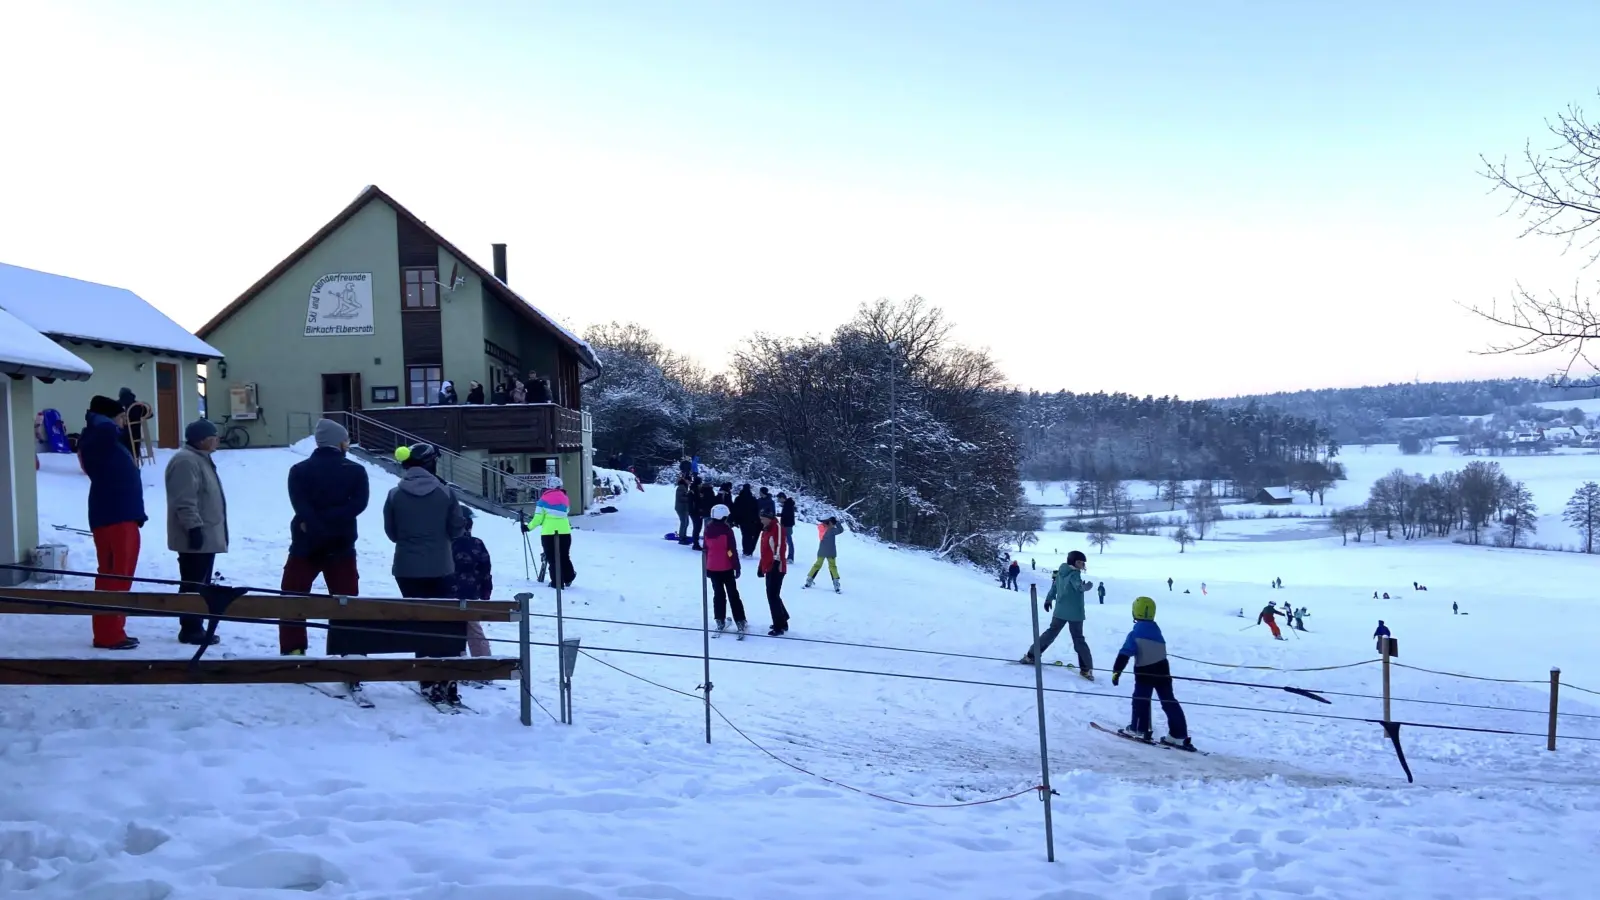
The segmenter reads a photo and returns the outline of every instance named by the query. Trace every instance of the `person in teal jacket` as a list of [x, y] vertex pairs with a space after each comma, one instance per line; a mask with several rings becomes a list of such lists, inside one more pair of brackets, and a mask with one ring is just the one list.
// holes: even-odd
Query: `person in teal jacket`
[[1066, 563], [1058, 570], [1046, 599], [1045, 608], [1049, 612], [1054, 606], [1054, 614], [1049, 628], [1039, 637], [1037, 645], [1029, 649], [1020, 662], [1034, 664], [1036, 656], [1048, 648], [1066, 627], [1070, 632], [1078, 659], [1078, 671], [1081, 677], [1090, 680], [1094, 679], [1092, 655], [1083, 633], [1083, 624], [1086, 618], [1084, 595], [1095, 587], [1094, 583], [1082, 579], [1088, 559], [1083, 552], [1075, 550], [1069, 553]]

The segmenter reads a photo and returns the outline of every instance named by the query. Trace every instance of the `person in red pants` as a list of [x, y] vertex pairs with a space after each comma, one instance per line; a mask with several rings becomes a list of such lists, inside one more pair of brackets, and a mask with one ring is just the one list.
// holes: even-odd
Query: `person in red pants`
[[[142, 479], [123, 430], [125, 415], [120, 404], [111, 398], [97, 395], [91, 399], [78, 447], [82, 469], [89, 476], [88, 519], [96, 549], [99, 575], [94, 586], [97, 591], [124, 592], [131, 590], [131, 582], [125, 577], [134, 575], [140, 550], [140, 529], [147, 520], [144, 508]], [[93, 646], [99, 649], [128, 650], [136, 648], [140, 641], [126, 635], [124, 615], [106, 614], [93, 616]]]
[[[289, 468], [288, 491], [295, 514], [291, 523], [291, 547], [284, 567], [280, 590], [308, 594], [320, 573], [330, 594], [352, 596], [359, 594], [359, 575], [356, 556], [357, 520], [369, 503], [369, 483], [365, 467], [345, 457], [349, 447], [349, 434], [343, 426], [329, 419], [320, 419], [313, 431], [317, 446], [309, 458]], [[280, 652], [285, 655], [304, 655], [308, 648], [307, 629], [302, 621], [286, 620], [280, 622]]]

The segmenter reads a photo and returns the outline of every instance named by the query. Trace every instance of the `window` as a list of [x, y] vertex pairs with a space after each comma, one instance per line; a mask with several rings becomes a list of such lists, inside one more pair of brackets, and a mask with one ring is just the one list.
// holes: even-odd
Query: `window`
[[403, 270], [404, 282], [404, 308], [409, 310], [438, 309], [437, 286], [437, 268], [407, 268]]
[[442, 368], [438, 366], [415, 366], [407, 368], [409, 386], [408, 405], [418, 406], [437, 404], [442, 382]]
[[371, 389], [371, 399], [373, 403], [395, 403], [399, 402], [399, 386], [373, 386]]

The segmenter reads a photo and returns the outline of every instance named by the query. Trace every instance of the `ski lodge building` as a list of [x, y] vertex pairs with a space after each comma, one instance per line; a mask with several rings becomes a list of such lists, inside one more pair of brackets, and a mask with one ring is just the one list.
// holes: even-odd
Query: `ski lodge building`
[[[366, 450], [380, 454], [398, 444], [425, 440], [446, 451], [452, 468], [440, 476], [495, 503], [525, 507], [545, 474], [560, 475], [579, 510], [591, 499], [591, 427], [581, 408], [580, 386], [598, 375], [600, 364], [587, 344], [507, 286], [505, 245], [493, 246], [494, 270], [486, 269], [379, 188], [369, 185], [346, 207], [197, 331], [200, 338], [218, 347], [224, 361], [207, 374], [210, 418], [243, 425], [253, 446], [285, 446], [309, 435], [315, 419], [327, 415], [343, 421]], [[467, 403], [470, 381], [478, 381], [491, 402], [497, 386], [534, 373], [549, 384], [549, 403]], [[454, 385], [459, 403], [442, 404], [439, 391], [446, 380]]]

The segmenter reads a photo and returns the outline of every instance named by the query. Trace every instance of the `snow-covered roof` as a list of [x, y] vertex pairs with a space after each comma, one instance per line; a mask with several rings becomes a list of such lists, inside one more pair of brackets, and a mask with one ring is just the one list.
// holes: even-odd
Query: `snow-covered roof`
[[1291, 501], [1295, 495], [1289, 487], [1265, 487], [1260, 490], [1273, 500], [1286, 501]]
[[215, 359], [221, 359], [222, 353], [182, 327], [142, 298], [128, 290], [0, 263], [0, 307], [42, 334]]
[[5, 310], [0, 309], [0, 373], [80, 381], [89, 379], [93, 373], [92, 367], [76, 356]]

